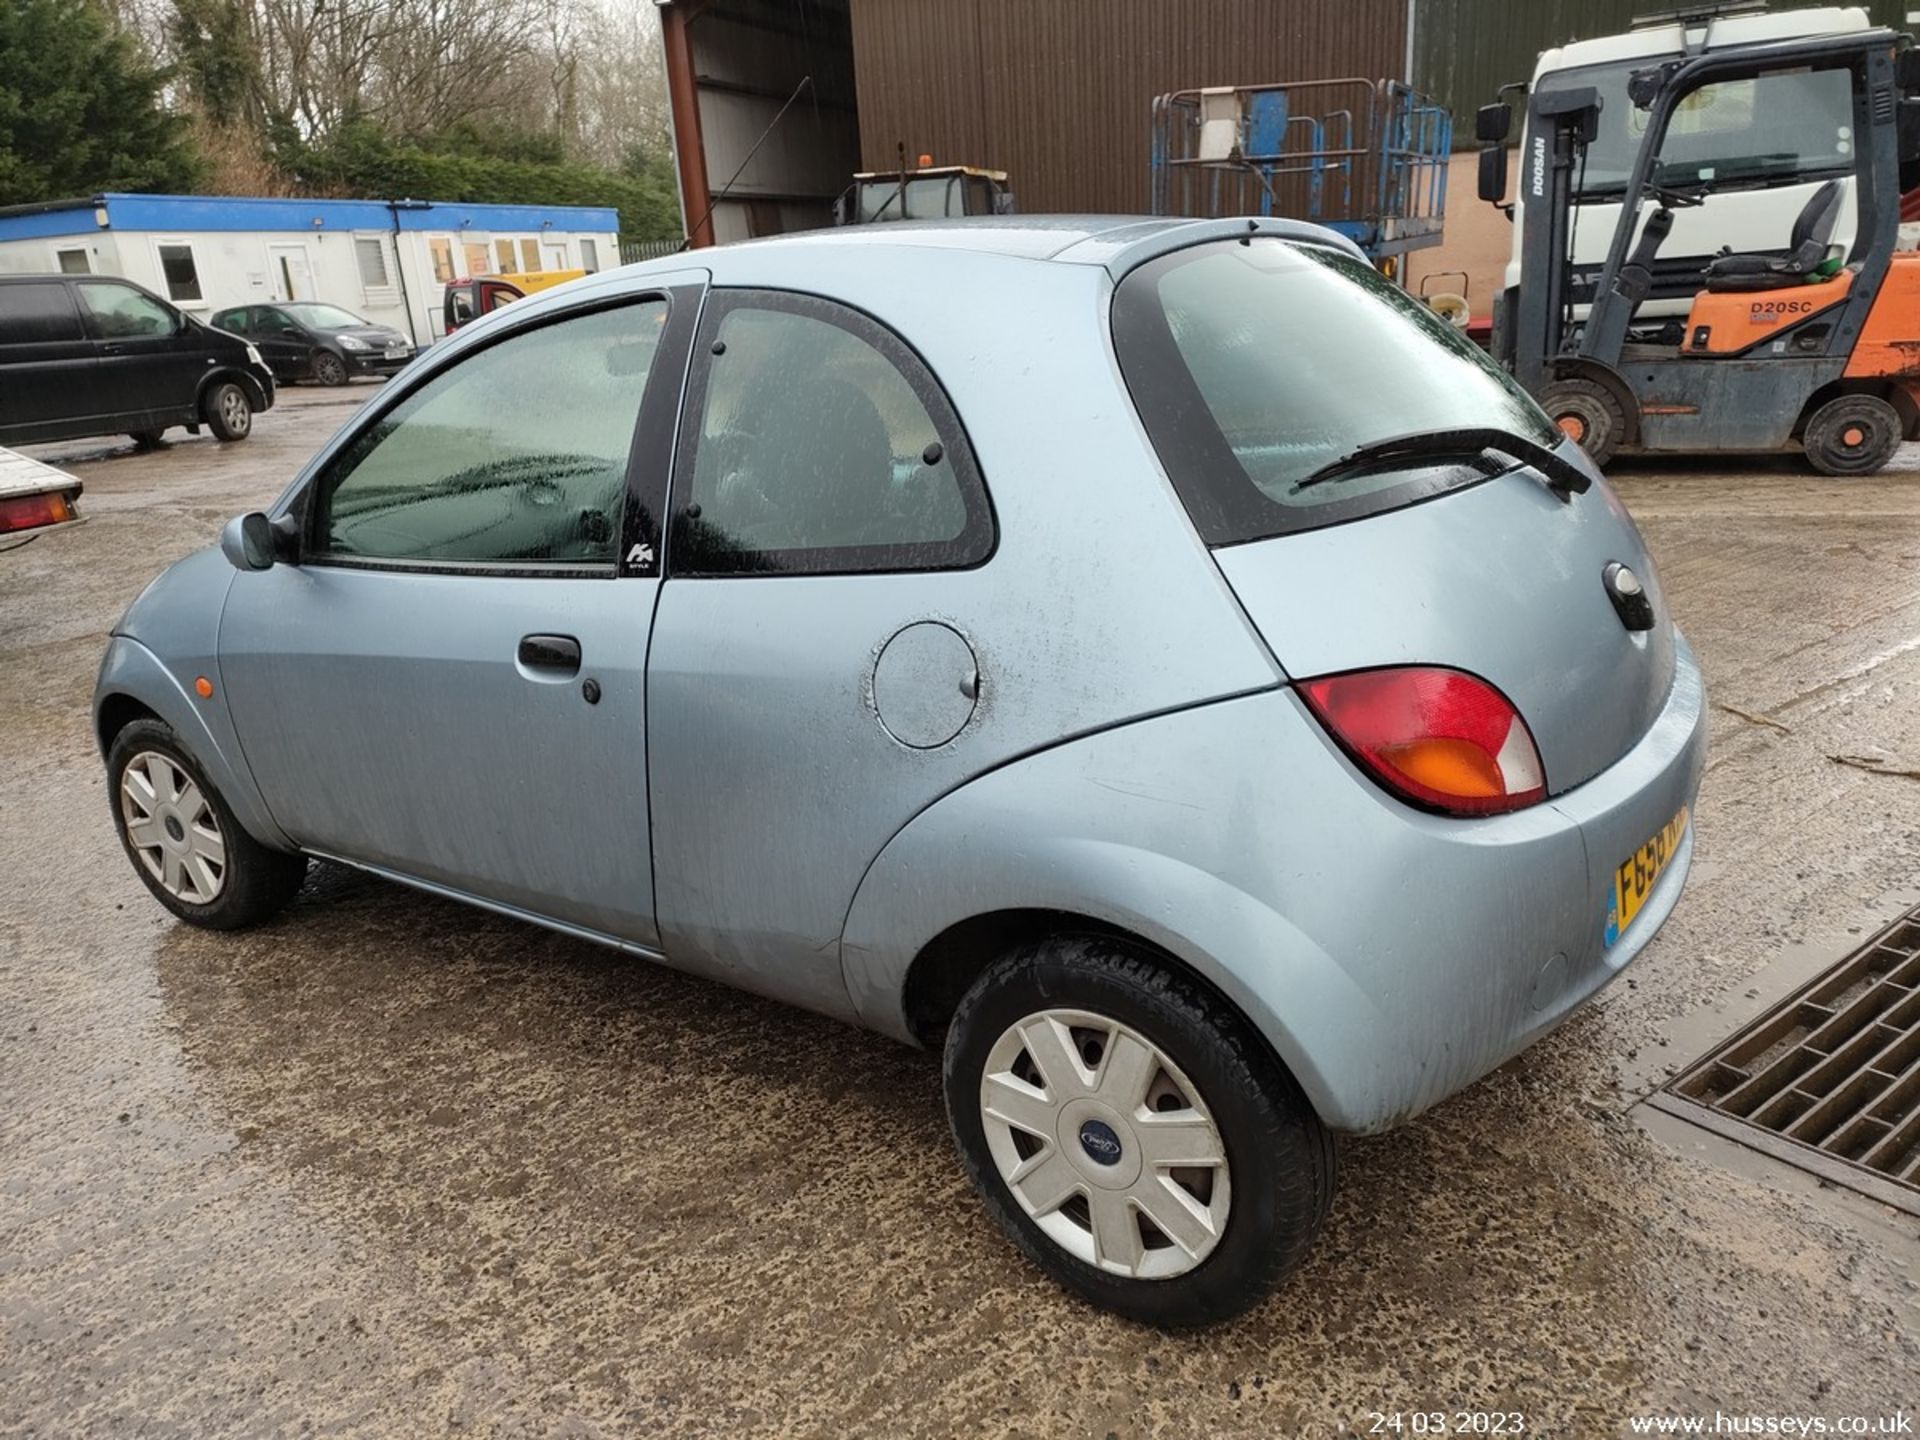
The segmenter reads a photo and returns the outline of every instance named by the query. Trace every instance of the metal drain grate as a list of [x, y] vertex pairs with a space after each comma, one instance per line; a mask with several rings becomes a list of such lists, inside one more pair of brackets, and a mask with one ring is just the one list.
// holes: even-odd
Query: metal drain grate
[[1653, 1106], [1909, 1213], [1920, 1214], [1920, 911], [1918, 906], [1832, 968], [1753, 1022], [1650, 1098]]

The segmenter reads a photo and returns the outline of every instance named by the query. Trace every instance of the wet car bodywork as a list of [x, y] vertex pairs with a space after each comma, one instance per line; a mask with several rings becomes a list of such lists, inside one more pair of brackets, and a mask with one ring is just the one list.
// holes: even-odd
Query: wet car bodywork
[[[1669, 619], [1641, 539], [1610, 489], [1569, 441], [1555, 455], [1591, 483], [1563, 493], [1520, 464], [1378, 513], [1240, 543], [1208, 545], [1115, 357], [1114, 295], [1141, 268], [1244, 236], [1345, 255], [1336, 236], [1290, 223], [1030, 219], [875, 228], [736, 247], [610, 272], [484, 318], [427, 355], [314, 458], [271, 511], [280, 562], [251, 569], [209, 549], [162, 575], [114, 630], [95, 695], [101, 743], [144, 714], [173, 727], [248, 834], [265, 846], [339, 860], [933, 1046], [987, 958], [1060, 928], [1125, 937], [1224, 997], [1252, 1026], [1330, 1130], [1372, 1132], [1416, 1114], [1518, 1052], [1623, 970], [1678, 901], [1693, 847], [1685, 830], [1633, 923], [1608, 933], [1616, 873], [1694, 800], [1706, 734], [1699, 668]], [[885, 326], [925, 364], [992, 502], [987, 556], [949, 569], [732, 576], [675, 572], [683, 373], [714, 351], [712, 317], [733, 291], [825, 296]], [[626, 531], [618, 577], [579, 579], [334, 567], [301, 552], [309, 487], [409, 395], [484, 346], [582, 308], [644, 293], [670, 308], [637, 429], [629, 495], [644, 494], [656, 528]], [[1496, 686], [1532, 728], [1548, 792], [1538, 804], [1473, 819], [1430, 813], [1383, 789], [1313, 710], [1301, 679], [1407, 665], [1447, 666]], [[577, 635], [594, 698], [517, 672], [514, 642], [544, 630]], [[1617, 564], [1641, 576], [1656, 622], [1627, 629], [1602, 579]]]

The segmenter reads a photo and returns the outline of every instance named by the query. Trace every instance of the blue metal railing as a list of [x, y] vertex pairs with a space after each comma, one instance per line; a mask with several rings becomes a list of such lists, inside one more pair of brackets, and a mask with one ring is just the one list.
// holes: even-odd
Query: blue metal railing
[[1163, 95], [1153, 101], [1151, 149], [1151, 207], [1154, 214], [1199, 217], [1253, 214], [1311, 220], [1349, 235], [1376, 261], [1440, 243], [1453, 134], [1450, 112], [1398, 81], [1349, 78], [1284, 84], [1190, 90]]

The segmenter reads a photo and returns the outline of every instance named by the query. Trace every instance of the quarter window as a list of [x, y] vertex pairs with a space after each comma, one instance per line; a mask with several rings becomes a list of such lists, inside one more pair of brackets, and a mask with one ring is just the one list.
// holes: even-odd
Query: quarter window
[[109, 282], [94, 282], [77, 284], [76, 288], [94, 336], [103, 339], [120, 339], [173, 335], [178, 323], [174, 313], [147, 295], [128, 286]]
[[0, 343], [28, 344], [70, 342], [82, 340], [80, 322], [65, 285], [55, 282], [0, 284]]
[[183, 243], [162, 243], [157, 248], [170, 299], [177, 303], [197, 303], [203, 298], [193, 252], [189, 244]]
[[668, 309], [663, 299], [651, 299], [569, 318], [511, 335], [438, 374], [406, 396], [354, 442], [321, 483], [313, 532], [320, 558], [419, 565], [454, 564], [538, 569], [613, 569], [628, 457], [643, 393]]
[[810, 573], [961, 568], [984, 562], [994, 547], [991, 510], [958, 419], [925, 366], [897, 337], [861, 313], [810, 296], [741, 291], [714, 294], [698, 350], [705, 364], [690, 389], [681, 449], [693, 451], [692, 472], [676, 483], [683, 496], [670, 546], [672, 570], [683, 574]]

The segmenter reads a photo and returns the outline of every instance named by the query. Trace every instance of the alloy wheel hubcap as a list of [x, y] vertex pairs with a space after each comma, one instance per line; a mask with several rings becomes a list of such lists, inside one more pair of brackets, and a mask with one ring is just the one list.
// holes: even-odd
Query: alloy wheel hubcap
[[235, 392], [229, 391], [222, 398], [222, 407], [223, 415], [229, 426], [236, 429], [246, 428], [250, 419], [244, 400]]
[[1191, 1271], [1210, 1255], [1223, 1235], [1231, 1199], [1229, 1166], [1220, 1132], [1197, 1089], [1163, 1051], [1130, 1026], [1090, 1012], [1048, 1009], [1010, 1025], [989, 1052], [980, 1088], [983, 1129], [995, 1165], [1013, 1197], [1048, 1237], [1083, 1261], [1115, 1274], [1144, 1279], [1170, 1278]]
[[204, 905], [216, 900], [224, 885], [226, 862], [224, 839], [215, 813], [201, 788], [178, 764], [159, 752], [141, 752], [130, 761], [121, 775], [120, 800], [128, 840], [140, 864], [171, 895], [189, 904]]

